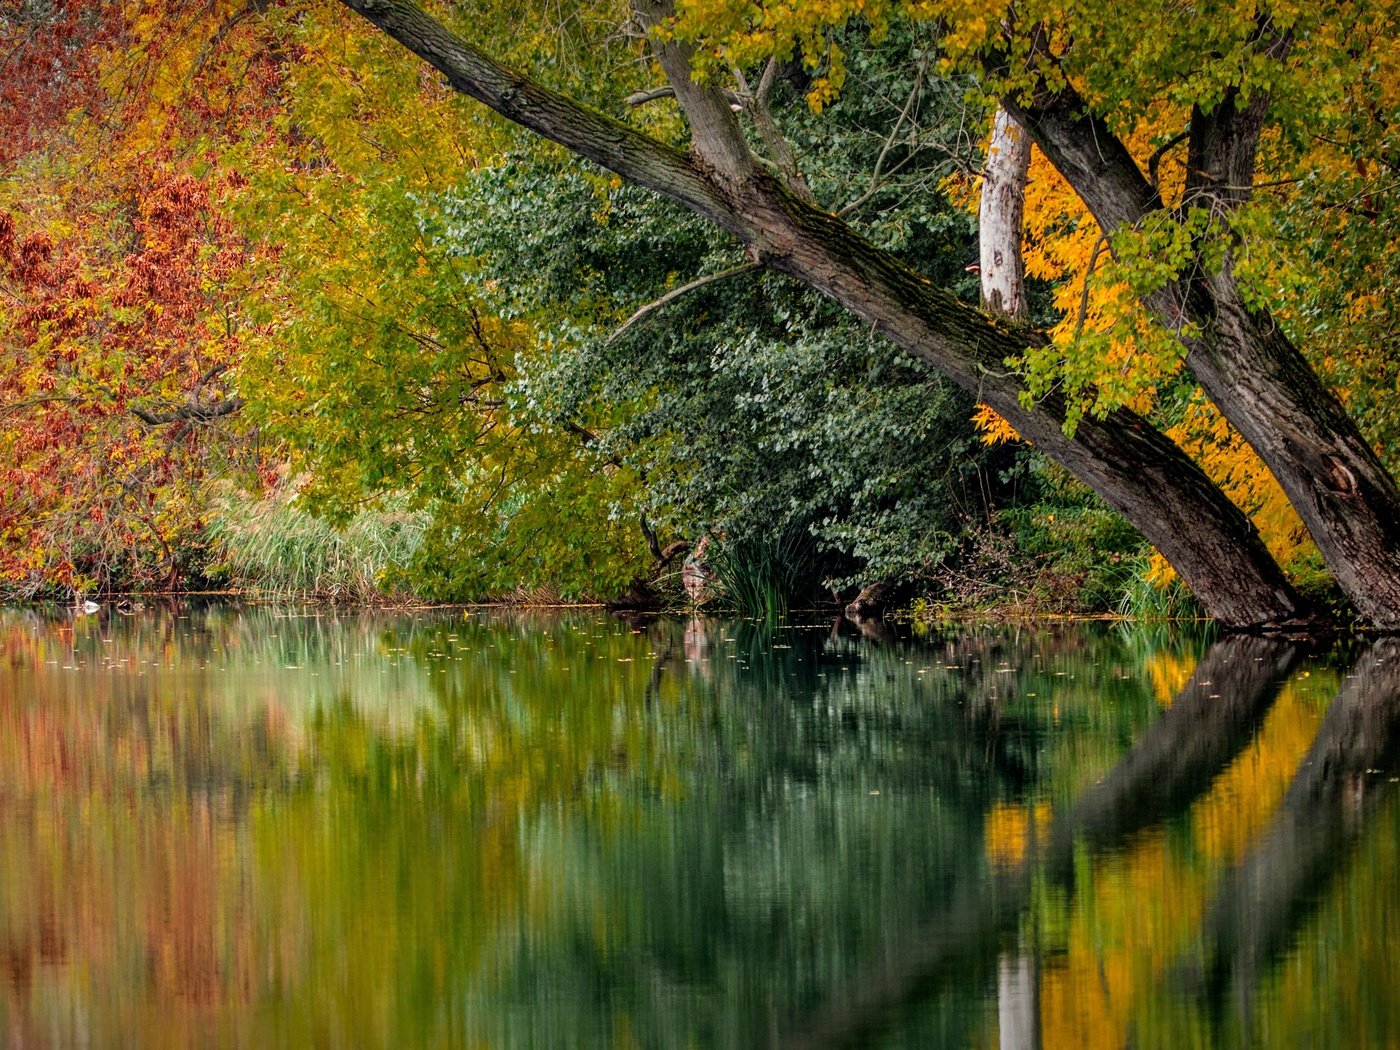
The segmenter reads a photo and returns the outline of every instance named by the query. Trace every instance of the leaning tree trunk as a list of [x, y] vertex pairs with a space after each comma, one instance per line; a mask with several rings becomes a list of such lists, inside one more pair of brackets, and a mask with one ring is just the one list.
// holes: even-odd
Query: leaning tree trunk
[[989, 325], [985, 316], [941, 291], [853, 233], [845, 224], [788, 194], [770, 178], [760, 174], [734, 199], [735, 210], [753, 230], [762, 231], [762, 260], [771, 268], [792, 276], [827, 295], [876, 327], [887, 339], [936, 368], [998, 412], [1023, 436], [1082, 481], [1138, 528], [1172, 565], [1211, 614], [1229, 627], [1269, 623], [1300, 615], [1301, 605], [1249, 521], [1172, 441], [1135, 413], [1119, 408], [1104, 418], [1083, 417], [1071, 439], [1063, 432], [1064, 403], [1052, 394], [1027, 411], [1021, 400], [1022, 383], [1002, 362], [1023, 351], [1028, 342], [1025, 331]]
[[[1003, 364], [1040, 336], [1028, 331], [995, 323], [856, 235], [845, 222], [795, 195], [755, 164], [727, 98], [689, 78], [689, 51], [675, 42], [658, 49], [661, 61], [693, 133], [691, 152], [686, 154], [535, 83], [490, 58], [406, 0], [342, 0], [348, 6], [443, 72], [452, 88], [483, 102], [500, 114], [635, 183], [668, 196], [741, 239], [754, 259], [826, 294], [872, 324], [889, 339], [991, 405], [1019, 431], [1120, 511], [1168, 558], [1211, 615], [1230, 627], [1261, 626], [1296, 620], [1304, 608], [1246, 518], [1179, 448], [1135, 414], [1122, 409], [1101, 420], [1085, 418], [1071, 440], [1062, 432], [1063, 405], [1049, 398], [1029, 409], [1021, 403], [1022, 384]], [[670, 4], [637, 0], [638, 11], [649, 24], [668, 13]]]
[[[1146, 299], [1144, 304], [1175, 331], [1188, 331], [1186, 365], [1217, 407], [1251, 445], [1278, 480], [1340, 586], [1368, 622], [1384, 629], [1400, 629], [1400, 490], [1339, 400], [1324, 384], [1271, 316], [1245, 307], [1228, 261], [1219, 272], [1177, 283]], [[1122, 142], [1071, 87], [1006, 99], [1004, 103], [1069, 183], [1107, 234], [1133, 226], [1164, 205]], [[1189, 130], [1187, 197], [1225, 216], [1248, 199], [1268, 100], [1258, 92], [1247, 103], [1231, 90], [1210, 114], [1194, 111]], [[1282, 60], [1276, 49], [1267, 58]]]
[[1400, 490], [1337, 398], [1328, 390], [1273, 319], [1247, 309], [1228, 270], [1207, 280], [1210, 295], [1195, 314], [1203, 328], [1203, 337], [1193, 342], [1186, 363], [1213, 401], [1268, 465], [1313, 538], [1327, 566], [1364, 619], [1376, 627], [1400, 629]]

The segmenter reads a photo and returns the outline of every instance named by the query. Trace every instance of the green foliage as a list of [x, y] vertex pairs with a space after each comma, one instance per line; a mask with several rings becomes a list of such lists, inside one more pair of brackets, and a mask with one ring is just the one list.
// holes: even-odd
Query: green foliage
[[1038, 455], [1030, 455], [1009, 471], [1003, 481], [1014, 488], [1015, 499], [985, 522], [965, 530], [955, 551], [931, 574], [925, 598], [919, 605], [920, 616], [966, 611], [1088, 615], [1120, 612], [1126, 588], [1133, 587], [1137, 563], [1145, 557], [1145, 545], [1139, 534], [1082, 485]]
[[1125, 618], [1144, 621], [1177, 621], [1202, 619], [1204, 612], [1178, 576], [1164, 583], [1154, 579], [1150, 559], [1139, 557], [1125, 563], [1127, 569], [1121, 585], [1122, 591], [1116, 611]]
[[[287, 147], [300, 163], [265, 165], [254, 147], [240, 217], [247, 228], [278, 247], [263, 297], [253, 304], [269, 335], [250, 350], [240, 380], [262, 433], [284, 442], [301, 482], [302, 504], [338, 525], [353, 521], [365, 502], [387, 499], [415, 514], [423, 533], [397, 579], [424, 597], [465, 600], [515, 593], [519, 588], [553, 587], [570, 596], [615, 593], [641, 570], [646, 560], [635, 516], [612, 512], [634, 482], [575, 429], [545, 425], [518, 395], [513, 381], [535, 347], [529, 326], [491, 312], [470, 289], [471, 261], [443, 246], [435, 196], [487, 158], [510, 137], [453, 96], [417, 76], [379, 34], [343, 31], [348, 12], [330, 9], [307, 16], [296, 32], [308, 51], [289, 89]], [[521, 17], [503, 9], [482, 14], [492, 20]]]
[[467, 464], [460, 498], [435, 500], [427, 508], [431, 520], [422, 547], [405, 577], [418, 593], [437, 599], [460, 601], [510, 597], [521, 593], [546, 592], [567, 600], [606, 599], [623, 592], [646, 568], [650, 557], [642, 545], [637, 515], [628, 513], [625, 496], [634, 486], [628, 471], [608, 468], [590, 448], [542, 444], [544, 454], [526, 462], [492, 501], [477, 502], [491, 479], [474, 475]]
[[1002, 519], [1010, 526], [1018, 550], [1037, 566], [1029, 594], [1029, 605], [1045, 611], [1114, 612], [1132, 575], [1132, 563], [1145, 552], [1141, 535], [1089, 491], [1058, 468], [1042, 461], [1037, 471], [1040, 493], [1036, 501], [1003, 512]]
[[[982, 448], [967, 425], [971, 401], [936, 375], [877, 339], [830, 304], [780, 278], [748, 274], [692, 291], [615, 339], [611, 335], [630, 311], [696, 276], [732, 267], [734, 255], [700, 220], [652, 196], [590, 171], [556, 167], [536, 156], [517, 155], [498, 167], [483, 170], [442, 201], [442, 238], [467, 260], [472, 290], [498, 316], [528, 321], [540, 332], [536, 351], [513, 385], [520, 403], [545, 426], [586, 425], [604, 455], [629, 467], [639, 482], [633, 504], [667, 534], [719, 533], [747, 549], [762, 550], [774, 536], [804, 534], [812, 540], [811, 572], [845, 586], [864, 580], [909, 578], [925, 571], [951, 551], [962, 522], [983, 513], [983, 463], [1009, 454]], [[942, 279], [976, 293], [963, 265], [972, 249], [968, 219], [955, 209], [924, 203], [878, 212], [871, 235], [923, 261]], [[862, 149], [879, 148], [856, 130], [866, 111], [889, 99], [851, 97], [848, 130], [831, 154], [815, 157], [808, 178], [823, 189], [849, 183]], [[931, 145], [927, 157], [905, 156], [920, 181], [936, 176]], [[789, 87], [799, 137], [810, 115]]]

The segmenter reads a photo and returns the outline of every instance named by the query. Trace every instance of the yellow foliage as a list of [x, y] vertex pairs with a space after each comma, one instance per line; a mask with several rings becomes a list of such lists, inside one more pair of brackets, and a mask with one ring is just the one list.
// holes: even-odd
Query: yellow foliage
[[1199, 391], [1188, 407], [1182, 422], [1168, 431], [1169, 436], [1185, 449], [1234, 503], [1250, 516], [1275, 559], [1285, 566], [1312, 552], [1315, 548], [1302, 523], [1277, 481], [1247, 443]]
[[980, 441], [988, 445], [994, 445], [1021, 440], [1020, 435], [1007, 421], [988, 405], [980, 402], [971, 420], [979, 432]]

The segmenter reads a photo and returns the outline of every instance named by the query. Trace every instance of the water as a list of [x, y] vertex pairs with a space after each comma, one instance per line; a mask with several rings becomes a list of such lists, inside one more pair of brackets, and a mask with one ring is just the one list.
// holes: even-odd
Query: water
[[1400, 771], [1400, 643], [1351, 642], [1320, 652], [1264, 639], [1208, 640], [1105, 626], [987, 627], [903, 639], [814, 622], [771, 631], [733, 620], [626, 622], [599, 613], [378, 615], [196, 606], [84, 616], [0, 611], [0, 1031], [9, 1047], [1073, 1047], [1394, 1046], [1400, 1043]]

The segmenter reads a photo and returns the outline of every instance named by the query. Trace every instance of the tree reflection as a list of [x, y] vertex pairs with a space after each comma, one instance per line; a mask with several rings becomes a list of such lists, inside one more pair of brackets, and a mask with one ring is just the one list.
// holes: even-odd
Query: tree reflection
[[[187, 606], [162, 612], [73, 618], [0, 613], [0, 1030], [20, 1045], [583, 1045], [670, 1047], [784, 1045], [1119, 1045], [1205, 1031], [1213, 1002], [1219, 1042], [1263, 1016], [1270, 968], [1374, 814], [1394, 809], [1357, 769], [1380, 768], [1395, 728], [1362, 700], [1390, 689], [1385, 650], [1362, 657], [1312, 747], [1327, 777], [1300, 765], [1336, 677], [1327, 664], [1280, 640], [1233, 638], [1211, 645], [1107, 629], [996, 627], [871, 639], [831, 622], [777, 628], [723, 620], [621, 622], [592, 611], [564, 616], [446, 612], [404, 616]], [[1383, 880], [1400, 862], [1376, 846], [1368, 877]], [[1274, 910], [1250, 896], [1266, 871]], [[1388, 889], [1370, 907], [1400, 904]]]
[[[816, 1014], [801, 1021], [784, 1046], [853, 1046], [868, 1043], [899, 1009], [925, 999], [952, 970], [991, 965], [1000, 941], [1016, 926], [1040, 885], [1072, 887], [1079, 844], [1098, 850], [1114, 849], [1134, 833], [1170, 817], [1201, 795], [1248, 741], [1301, 653], [1299, 647], [1278, 640], [1233, 636], [1214, 643], [1167, 711], [1113, 768], [1052, 823], [1045, 844], [1036, 844], [1018, 864], [964, 882], [938, 911], [881, 951], [879, 965], [862, 974], [860, 981], [828, 1000]], [[1018, 995], [1033, 995], [1018, 975]]]
[[[1391, 791], [1400, 751], [1400, 640], [1382, 639], [1363, 649], [1335, 699], [1273, 818], [1242, 861], [1225, 874], [1206, 912], [1198, 950], [1201, 966], [1188, 964], [1179, 976], [1206, 998], [1216, 1030], [1231, 1029], [1230, 1038], [1252, 1033], [1254, 996], [1269, 964], [1293, 945], [1301, 924], [1318, 904], [1323, 889], [1340, 875], [1352, 859], [1354, 845]], [[1239, 1012], [1231, 1019], [1223, 1014], [1232, 1002]]]

